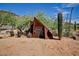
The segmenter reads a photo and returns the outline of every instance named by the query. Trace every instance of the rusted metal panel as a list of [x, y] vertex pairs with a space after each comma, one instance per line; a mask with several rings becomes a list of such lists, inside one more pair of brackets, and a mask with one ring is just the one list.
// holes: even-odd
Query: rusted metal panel
[[[49, 31], [51, 30], [47, 30], [49, 29], [40, 22], [40, 21], [35, 18], [34, 17], [33, 26], [33, 31], [32, 36], [35, 38], [40, 38], [41, 33], [43, 35], [45, 39], [46, 39], [50, 38], [48, 36], [48, 31]], [[51, 32], [50, 31], [50, 33], [51, 33]]]
[[47, 32], [48, 32], [47, 28], [44, 28], [45, 35], [45, 39], [49, 39], [48, 38]]
[[36, 20], [34, 20], [33, 25], [33, 37], [38, 37], [39, 38], [40, 33], [42, 29], [42, 27], [43, 25], [39, 22]]

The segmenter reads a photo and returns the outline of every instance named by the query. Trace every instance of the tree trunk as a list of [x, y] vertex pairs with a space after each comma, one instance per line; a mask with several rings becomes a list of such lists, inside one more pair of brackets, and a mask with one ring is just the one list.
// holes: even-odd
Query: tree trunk
[[10, 37], [13, 37], [14, 35], [14, 31], [12, 29], [10, 32]]

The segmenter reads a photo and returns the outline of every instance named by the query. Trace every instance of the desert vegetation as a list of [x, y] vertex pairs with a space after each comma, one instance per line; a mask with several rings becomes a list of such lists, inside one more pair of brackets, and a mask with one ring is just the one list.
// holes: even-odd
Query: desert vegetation
[[[17, 32], [17, 36], [20, 36], [20, 34], [24, 34], [25, 32], [26, 31], [27, 32], [29, 28], [30, 22], [31, 21], [33, 20], [33, 16], [22, 16], [16, 15], [16, 14], [9, 11], [0, 10], [0, 31], [2, 31], [6, 29], [10, 30], [10, 36], [14, 36], [14, 31], [13, 30], [17, 29], [18, 33]], [[74, 30], [76, 33], [76, 29], [77, 31], [79, 26], [76, 22], [76, 21], [73, 23], [66, 22], [64, 21], [62, 13], [61, 14], [59, 13], [57, 18], [53, 18], [53, 19], [50, 17], [41, 12], [40, 12], [36, 14], [36, 18], [37, 16], [38, 18], [39, 19], [50, 28], [52, 29], [53, 36], [54, 35], [58, 35], [59, 37], [63, 36], [72, 37], [73, 35]], [[24, 33], [22, 33], [23, 31]]]
[[[30, 29], [30, 24], [32, 20], [33, 22], [33, 16], [22, 16], [16, 15], [16, 14], [9, 11], [1, 10], [0, 11], [0, 55], [72, 55], [76, 56], [74, 55], [79, 55], [79, 40], [78, 42], [79, 38], [79, 23], [78, 23], [75, 21], [74, 23], [70, 22], [66, 22], [65, 19], [62, 18], [64, 17], [62, 12], [57, 14], [55, 18], [50, 18], [52, 17], [48, 16], [41, 12], [39, 12], [34, 16], [36, 17], [40, 20], [41, 20], [43, 24], [45, 24], [50, 28], [52, 29], [52, 33], [54, 37], [53, 39], [46, 39], [46, 40], [38, 38], [32, 38], [30, 34], [31, 33], [28, 33], [30, 31], [29, 27]], [[27, 33], [29, 34], [28, 36]], [[68, 21], [70, 21], [69, 19]], [[76, 40], [73, 40], [74, 39]]]

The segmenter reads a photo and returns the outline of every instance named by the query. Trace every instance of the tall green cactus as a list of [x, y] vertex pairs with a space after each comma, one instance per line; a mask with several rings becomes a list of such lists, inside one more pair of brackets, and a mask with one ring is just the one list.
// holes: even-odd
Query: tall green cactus
[[74, 23], [74, 31], [76, 31], [76, 20]]
[[63, 18], [62, 13], [58, 13], [58, 33], [59, 41], [62, 37], [62, 33], [63, 23], [62, 25], [63, 22]]

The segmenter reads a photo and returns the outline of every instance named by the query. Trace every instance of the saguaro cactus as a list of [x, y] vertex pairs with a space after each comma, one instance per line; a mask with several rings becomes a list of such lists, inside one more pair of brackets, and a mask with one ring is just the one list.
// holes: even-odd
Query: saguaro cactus
[[74, 31], [76, 31], [76, 20], [74, 23]]
[[59, 41], [62, 37], [62, 31], [63, 23], [62, 25], [63, 18], [62, 13], [58, 13], [58, 33]]

